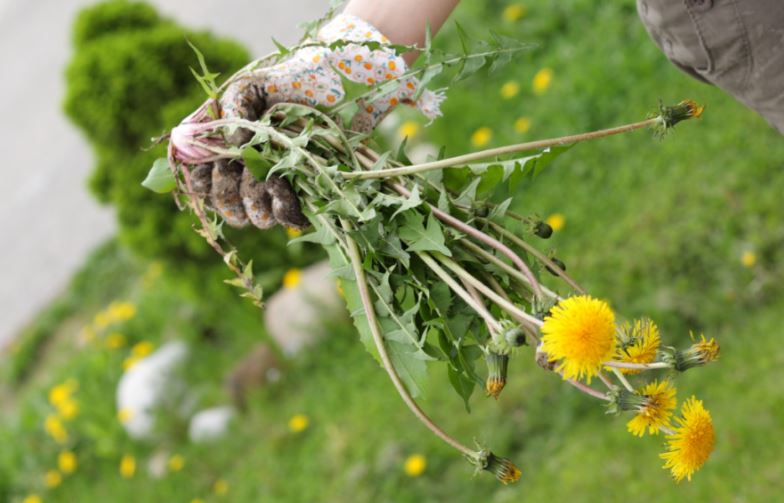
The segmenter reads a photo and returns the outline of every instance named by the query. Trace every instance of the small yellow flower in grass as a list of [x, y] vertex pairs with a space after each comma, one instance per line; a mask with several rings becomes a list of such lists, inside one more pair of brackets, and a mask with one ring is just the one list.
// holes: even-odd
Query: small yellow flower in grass
[[398, 129], [398, 136], [401, 138], [413, 138], [418, 134], [420, 130], [420, 126], [417, 122], [408, 120], [404, 122]]
[[130, 420], [133, 415], [133, 413], [131, 409], [127, 408], [123, 408], [117, 411], [117, 418], [119, 422], [123, 424]]
[[117, 349], [121, 348], [125, 346], [127, 342], [126, 336], [118, 332], [113, 332], [106, 336], [105, 340], [105, 344], [106, 348], [111, 349]]
[[43, 501], [39, 495], [35, 494], [30, 494], [25, 497], [22, 501], [22, 503], [42, 503], [42, 500]]
[[68, 439], [68, 434], [59, 417], [53, 414], [49, 414], [44, 421], [44, 429], [57, 443], [64, 444]]
[[198, 498], [193, 498], [190, 503], [204, 503], [204, 501], [202, 499]]
[[564, 215], [560, 213], [553, 213], [546, 218], [545, 221], [553, 230], [554, 232], [558, 232], [564, 228], [566, 224], [566, 219]]
[[76, 456], [72, 451], [66, 451], [68, 450], [59, 452], [57, 463], [59, 470], [66, 475], [75, 472], [78, 464]]
[[60, 473], [56, 470], [50, 470], [45, 473], [44, 479], [44, 483], [47, 488], [55, 488], [60, 485], [62, 481], [62, 477]]
[[126, 479], [130, 479], [135, 475], [136, 467], [136, 461], [134, 456], [126, 454], [121, 458], [119, 468], [119, 472], [122, 477]]
[[78, 415], [79, 411], [79, 403], [72, 399], [66, 401], [61, 403], [56, 407], [60, 416], [64, 420], [69, 421], [74, 419]]
[[223, 479], [219, 479], [214, 482], [213, 487], [213, 492], [217, 495], [221, 496], [227, 494], [229, 490], [229, 486], [227, 482]]
[[344, 288], [340, 279], [336, 279], [336, 288], [338, 293], [341, 298], [345, 299], [345, 292]]
[[569, 297], [555, 305], [541, 327], [543, 350], [548, 356], [550, 361], [560, 361], [556, 368], [566, 378], [578, 379], [585, 377], [589, 380], [600, 371], [603, 362], [611, 359], [616, 347], [615, 328], [615, 316], [607, 303], [586, 295]]
[[510, 99], [514, 97], [519, 93], [520, 87], [518, 82], [514, 81], [506, 81], [500, 89], [500, 94], [503, 99]]
[[300, 284], [301, 280], [301, 271], [296, 268], [292, 268], [287, 271], [284, 275], [283, 280], [283, 287], [286, 289], [294, 289]]
[[286, 230], [287, 237], [290, 239], [293, 239], [301, 236], [303, 232], [299, 229], [294, 228], [290, 227], [287, 227]]
[[426, 459], [423, 455], [419, 454], [413, 454], [406, 459], [404, 465], [404, 470], [407, 475], [411, 477], [418, 477], [425, 471], [427, 463], [426, 464]]
[[752, 251], [745, 251], [741, 257], [741, 262], [744, 267], [749, 268], [753, 267], [756, 264], [757, 260], [756, 254]]
[[503, 11], [503, 19], [508, 22], [514, 22], [519, 20], [524, 17], [527, 11], [526, 7], [521, 4], [518, 3], [507, 6]]
[[537, 95], [542, 95], [548, 90], [551, 85], [553, 76], [553, 70], [549, 68], [543, 68], [536, 73], [533, 78], [532, 84], [533, 92]]
[[522, 134], [528, 132], [531, 126], [531, 120], [527, 117], [520, 117], [514, 121], [514, 126], [515, 132]]
[[305, 430], [309, 425], [309, 419], [306, 415], [302, 414], [296, 414], [289, 419], [288, 426], [289, 430], [294, 433], [299, 433]]
[[69, 379], [64, 382], [51, 388], [48, 395], [49, 402], [55, 407], [71, 399], [72, 395], [78, 388], [78, 382], [74, 379]]
[[170, 470], [174, 472], [178, 472], [178, 471], [182, 470], [185, 465], [185, 460], [183, 456], [179, 455], [172, 455], [168, 461], [168, 465]]
[[129, 356], [123, 361], [122, 366], [124, 371], [128, 371], [132, 369], [138, 362], [142, 360], [142, 357], [134, 356]]
[[715, 432], [710, 413], [703, 406], [703, 402], [692, 395], [682, 406], [682, 417], [675, 418], [679, 424], [671, 435], [667, 435], [667, 451], [659, 455], [665, 462], [663, 468], [669, 469], [677, 482], [686, 477], [690, 482], [692, 476], [705, 462], [712, 452], [715, 442]]
[[154, 346], [151, 342], [147, 341], [143, 341], [134, 345], [131, 350], [131, 355], [138, 357], [144, 357], [150, 354], [154, 350]]
[[126, 321], [136, 315], [136, 307], [131, 302], [112, 302], [107, 310], [108, 315], [112, 321]]
[[[657, 325], [650, 319], [644, 318], [636, 321], [631, 325], [625, 324], [621, 330], [622, 333], [616, 353], [615, 360], [628, 363], [649, 363], [655, 360], [660, 343], [660, 335]], [[621, 372], [629, 374], [637, 374], [641, 370], [629, 369], [620, 369]]]
[[101, 330], [107, 327], [111, 322], [111, 320], [106, 312], [101, 311], [97, 313], [94, 317], [93, 322], [93, 327], [97, 330]]
[[661, 382], [654, 381], [644, 386], [639, 392], [635, 406], [637, 413], [627, 424], [628, 431], [634, 435], [642, 437], [647, 427], [649, 435], [657, 434], [660, 427], [669, 425], [669, 420], [676, 405], [676, 390], [667, 379]]
[[474, 131], [471, 137], [471, 144], [475, 147], [482, 147], [488, 144], [491, 140], [493, 135], [492, 130], [488, 127], [481, 127]]

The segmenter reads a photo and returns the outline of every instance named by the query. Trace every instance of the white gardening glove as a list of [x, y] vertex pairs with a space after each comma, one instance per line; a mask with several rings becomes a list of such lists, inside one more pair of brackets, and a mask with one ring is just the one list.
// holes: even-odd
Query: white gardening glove
[[[350, 44], [335, 50], [322, 47], [311, 47], [300, 49], [285, 61], [275, 66], [256, 70], [249, 76], [230, 85], [221, 101], [224, 116], [229, 117], [235, 116], [255, 120], [260, 113], [259, 100], [264, 99], [263, 109], [281, 102], [299, 103], [314, 106], [319, 105], [330, 107], [338, 104], [346, 97], [338, 72], [348, 79], [358, 83], [371, 85], [400, 77], [408, 70], [405, 61], [390, 48], [371, 49], [358, 44]], [[413, 77], [401, 78], [399, 88], [391, 94], [371, 103], [360, 103], [360, 109], [353, 119], [352, 130], [368, 132], [397, 105], [401, 103], [418, 108], [427, 118], [434, 119], [440, 115], [439, 105], [444, 96], [428, 91], [423, 91], [417, 100], [413, 99], [419, 86], [419, 80]], [[388, 45], [389, 40], [374, 27], [356, 16], [342, 14], [333, 19], [318, 32], [317, 40], [327, 43], [342, 40], [361, 42], [373, 41]]]

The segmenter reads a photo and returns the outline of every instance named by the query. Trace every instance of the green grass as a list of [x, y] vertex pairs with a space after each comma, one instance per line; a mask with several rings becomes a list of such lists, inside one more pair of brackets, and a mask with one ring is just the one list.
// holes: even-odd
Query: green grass
[[[219, 316], [202, 314], [204, 298], [164, 275], [153, 282], [142, 280], [147, 265], [133, 262], [116, 246], [90, 260], [80, 276], [96, 289], [89, 303], [77, 284], [42, 317], [40, 333], [57, 334], [45, 347], [12, 365], [33, 370], [13, 390], [13, 408], [3, 407], [0, 459], [0, 500], [17, 501], [31, 490], [41, 492], [47, 501], [188, 501], [197, 496], [211, 501], [372, 502], [488, 501], [774, 501], [784, 488], [781, 470], [784, 396], [781, 392], [784, 256], [781, 196], [784, 191], [784, 142], [763, 120], [718, 90], [691, 80], [668, 63], [649, 40], [631, 5], [574, 0], [554, 6], [532, 5], [526, 18], [513, 26], [500, 20], [501, 3], [464, 4], [456, 17], [477, 36], [491, 28], [542, 45], [497, 74], [482, 76], [452, 89], [443, 109], [446, 117], [425, 131], [425, 138], [456, 154], [470, 149], [468, 138], [477, 127], [491, 127], [495, 145], [576, 132], [640, 120], [659, 103], [691, 98], [707, 105], [703, 119], [682, 124], [662, 142], [643, 131], [576, 146], [521, 191], [518, 209], [527, 214], [563, 213], [567, 226], [539, 248], [552, 247], [579, 281], [627, 317], [649, 315], [659, 323], [665, 341], [685, 346], [690, 329], [719, 339], [723, 349], [718, 363], [686, 373], [678, 379], [680, 400], [697, 393], [712, 413], [718, 433], [715, 453], [691, 483], [674, 484], [660, 465], [661, 438], [635, 438], [625, 431], [625, 418], [606, 416], [600, 405], [533, 366], [528, 349], [511, 362], [509, 385], [498, 402], [475, 395], [470, 416], [449, 386], [443, 367], [435, 367], [423, 407], [448, 431], [466, 443], [475, 438], [514, 460], [523, 470], [522, 482], [504, 488], [486, 473], [472, 478], [470, 466], [418, 424], [398, 399], [391, 384], [345, 323], [324, 327], [331, 337], [293, 362], [281, 382], [260, 392], [226, 439], [215, 445], [193, 446], [184, 441], [183, 421], [169, 417], [154, 442], [131, 442], [115, 420], [114, 389], [129, 349], [107, 350], [98, 342], [79, 349], [77, 331], [112, 299], [132, 299], [138, 315], [118, 328], [133, 342], [184, 337], [193, 349], [184, 372], [200, 407], [229, 402], [221, 381], [231, 365], [264, 336], [259, 313], [228, 290], [210, 300]], [[79, 379], [80, 416], [70, 425], [81, 467], [57, 489], [44, 493], [39, 477], [54, 464], [58, 449], [41, 429], [48, 387], [70, 376]], [[185, 470], [153, 481], [141, 463], [158, 451], [185, 455]], [[530, 79], [542, 66], [554, 69], [553, 85], [542, 97], [531, 94]], [[421, 478], [406, 477], [401, 465], [412, 452], [425, 454], [429, 466]], [[122, 453], [133, 453], [140, 462], [135, 479], [120, 479], [116, 468]], [[296, 413], [307, 413], [311, 426], [299, 436], [287, 431], [287, 420]], [[520, 82], [522, 91], [512, 101], [501, 100], [497, 91], [508, 79]], [[522, 115], [531, 118], [532, 129], [523, 135], [514, 132], [513, 121]], [[228, 495], [211, 495], [212, 483], [219, 478], [229, 482]], [[753, 251], [758, 260], [751, 269], [741, 266], [742, 252]], [[438, 39], [445, 47], [457, 43], [450, 28]], [[18, 344], [22, 347], [39, 336], [25, 335]], [[118, 276], [104, 273], [117, 268], [127, 272]]]

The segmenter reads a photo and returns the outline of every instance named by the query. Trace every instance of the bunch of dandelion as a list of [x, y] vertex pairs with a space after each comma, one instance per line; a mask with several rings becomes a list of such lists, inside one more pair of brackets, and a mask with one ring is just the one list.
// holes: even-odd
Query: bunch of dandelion
[[[507, 380], [510, 359], [525, 353], [525, 346], [536, 347], [535, 360], [579, 390], [611, 404], [617, 412], [632, 411], [648, 418], [644, 426], [670, 432], [666, 419], [671, 401], [659, 384], [635, 388], [626, 377], [660, 369], [684, 370], [712, 359], [705, 340], [703, 350], [657, 351], [660, 336], [650, 320], [618, 325], [616, 315], [606, 302], [593, 298], [567, 273], [564, 262], [537, 249], [520, 234], [546, 240], [564, 221], [552, 220], [553, 226], [535, 216], [524, 216], [509, 210], [512, 199], [497, 201], [476, 196], [481, 182], [505, 187], [539, 169], [567, 147], [588, 140], [652, 127], [661, 135], [683, 120], [701, 115], [703, 109], [691, 100], [660, 109], [652, 118], [614, 128], [500, 147], [414, 164], [403, 155], [377, 152], [366, 135], [349, 129], [345, 113], [380, 89], [372, 85], [367, 92], [325, 111], [285, 102], [266, 108], [257, 119], [226, 116], [221, 108], [220, 93], [253, 70], [278, 61], [283, 53], [253, 63], [213, 91], [201, 108], [187, 118], [187, 136], [169, 144], [167, 164], [176, 201], [196, 215], [201, 225], [198, 230], [238, 278], [228, 281], [260, 307], [263, 303], [250, 261], [244, 261], [221, 233], [222, 222], [236, 222], [241, 209], [256, 211], [265, 201], [246, 197], [253, 186], [283, 177], [296, 195], [271, 202], [291, 211], [284, 223], [306, 220], [315, 230], [291, 240], [320, 243], [326, 250], [356, 325], [412, 413], [439, 438], [463, 454], [477, 469], [491, 472], [502, 484], [518, 481], [522, 472], [510, 461], [479, 444], [475, 449], [459, 442], [434, 423], [414, 399], [417, 386], [415, 371], [433, 358], [448, 360], [460, 390], [477, 380], [458, 356], [425, 351], [427, 327], [438, 327], [447, 347], [461, 348], [462, 340], [447, 326], [450, 310], [467, 315], [466, 328], [487, 362], [486, 394], [499, 399]], [[197, 175], [201, 166], [216, 162], [236, 165], [235, 178], [213, 170], [210, 190]], [[544, 93], [552, 83], [552, 70], [544, 69], [534, 77], [533, 92]], [[540, 278], [540, 272], [548, 271], [574, 295], [560, 295]], [[492, 140], [492, 129], [480, 128], [472, 134], [471, 143], [480, 149]], [[297, 288], [300, 271], [290, 269], [284, 281], [286, 288]], [[251, 138], [239, 146], [228, 141], [240, 128]], [[597, 376], [606, 391], [590, 386]], [[519, 90], [510, 85], [504, 92], [510, 97]], [[448, 60], [453, 66], [474, 56]], [[522, 232], [510, 230], [509, 222], [522, 227]]]

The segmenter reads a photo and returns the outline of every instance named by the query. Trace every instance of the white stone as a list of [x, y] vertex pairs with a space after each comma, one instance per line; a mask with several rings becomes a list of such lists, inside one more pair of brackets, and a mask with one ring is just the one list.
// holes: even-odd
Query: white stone
[[325, 317], [334, 316], [344, 312], [343, 303], [338, 293], [336, 280], [331, 274], [331, 269], [328, 263], [324, 261], [301, 270], [301, 282], [294, 288], [282, 289], [270, 297], [266, 302], [264, 318], [269, 334], [278, 344], [284, 354], [292, 356], [324, 335], [323, 324]]
[[223, 436], [226, 432], [231, 421], [235, 415], [235, 410], [229, 406], [220, 406], [197, 412], [191, 419], [189, 427], [189, 437], [191, 441], [199, 443], [214, 440]]
[[187, 355], [187, 347], [182, 341], [172, 341], [162, 346], [157, 350], [139, 361], [122, 376], [118, 384], [116, 396], [117, 410], [129, 415], [123, 423], [124, 428], [131, 437], [139, 439], [148, 438], [152, 432], [155, 421], [155, 409], [172, 386], [182, 387], [182, 383], [175, 383], [172, 375], [178, 364], [184, 360]]

